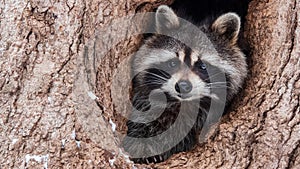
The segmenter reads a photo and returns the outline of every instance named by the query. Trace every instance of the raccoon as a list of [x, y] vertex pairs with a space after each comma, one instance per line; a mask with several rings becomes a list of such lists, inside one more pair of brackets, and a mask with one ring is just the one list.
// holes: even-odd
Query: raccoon
[[[132, 60], [132, 98], [133, 110], [127, 122], [128, 129], [127, 134], [122, 143], [124, 150], [130, 154], [133, 161], [137, 163], [156, 163], [161, 162], [167, 159], [173, 154], [190, 150], [197, 144], [199, 134], [208, 115], [213, 100], [219, 103], [227, 104], [240, 89], [247, 74], [247, 67], [245, 54], [241, 50], [237, 42], [241, 25], [240, 18], [237, 14], [229, 12], [221, 15], [214, 20], [206, 19], [196, 25], [203, 34], [194, 34], [184, 35], [185, 42], [180, 41], [179, 36], [183, 34], [190, 28], [190, 25], [183, 24], [182, 21], [174, 11], [169, 7], [165, 5], [160, 5], [155, 14], [155, 28], [157, 33], [145, 40], [144, 44], [138, 50]], [[226, 97], [223, 96], [214, 89], [222, 89], [226, 91]], [[224, 80], [220, 81], [212, 80], [220, 75], [224, 75]], [[197, 38], [203, 41], [200, 42], [195, 40]], [[186, 42], [191, 42], [188, 46]], [[201, 37], [205, 36], [204, 40]]]

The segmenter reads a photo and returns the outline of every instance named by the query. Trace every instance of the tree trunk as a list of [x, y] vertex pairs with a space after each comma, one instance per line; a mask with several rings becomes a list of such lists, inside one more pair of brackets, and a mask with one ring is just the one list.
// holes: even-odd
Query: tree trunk
[[[123, 83], [121, 78], [114, 82], [117, 71], [126, 72], [129, 68], [119, 69], [128, 60], [128, 56], [136, 50], [140, 42], [141, 36], [129, 37], [111, 48], [107, 47], [108, 53], [95, 53], [95, 40], [100, 42], [96, 45], [106, 46], [105, 39], [97, 39], [96, 32], [101, 35], [101, 29], [110, 25], [114, 19], [138, 12], [149, 11], [163, 3], [171, 3], [158, 0], [129, 0], [117, 1], [89, 0], [53, 1], [10, 1], [0, 0], [0, 139], [0, 168], [140, 168], [144, 167], [157, 168], [295, 168], [300, 168], [300, 55], [300, 3], [296, 0], [280, 0], [262, 1], [254, 0], [250, 3], [245, 30], [245, 34], [252, 48], [249, 63], [250, 72], [243, 91], [231, 106], [230, 113], [223, 117], [221, 123], [207, 141], [190, 152], [176, 154], [162, 164], [138, 165], [130, 162], [119, 146], [119, 139], [124, 131], [124, 122], [118, 112], [125, 112], [126, 108], [122, 109], [113, 103], [113, 99], [122, 100], [126, 91], [115, 89], [115, 85]], [[121, 35], [119, 30], [107, 30]], [[105, 55], [104, 58], [94, 57], [98, 55]]]

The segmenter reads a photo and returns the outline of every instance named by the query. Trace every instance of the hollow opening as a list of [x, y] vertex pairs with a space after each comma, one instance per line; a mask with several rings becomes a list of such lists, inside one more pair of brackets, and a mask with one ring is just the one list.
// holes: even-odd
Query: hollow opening
[[[96, 94], [98, 98], [97, 102], [103, 111], [103, 115], [108, 124], [116, 125], [116, 132], [115, 130], [116, 139], [122, 139], [126, 133], [127, 129], [126, 125], [127, 119], [123, 116], [124, 114], [129, 115], [131, 106], [125, 106], [131, 103], [126, 102], [131, 99], [131, 84], [125, 79], [130, 79], [131, 68], [130, 68], [132, 53], [138, 50], [145, 38], [149, 38], [149, 33], [148, 35], [131, 37], [119, 43], [113, 48], [109, 52], [107, 57], [102, 58], [99, 62], [99, 67], [97, 68], [96, 79]], [[226, 1], [222, 0], [209, 0], [205, 1], [189, 0], [175, 0], [173, 4], [170, 5], [177, 13], [181, 17], [185, 19], [191, 20], [194, 22], [201, 22], [206, 17], [214, 17], [227, 12], [236, 12], [241, 18], [242, 24], [241, 33], [243, 33], [248, 7], [250, 0], [230, 0]], [[123, 82], [130, 86], [127, 88], [122, 88]], [[244, 52], [248, 53], [247, 48]], [[119, 143], [122, 140], [118, 140]]]

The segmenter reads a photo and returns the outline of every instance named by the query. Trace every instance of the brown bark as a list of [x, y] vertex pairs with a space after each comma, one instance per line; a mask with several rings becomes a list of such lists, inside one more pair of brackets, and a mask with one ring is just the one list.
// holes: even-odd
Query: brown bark
[[[112, 132], [110, 120], [117, 124], [117, 131], [123, 131], [122, 121], [118, 115], [117, 111], [122, 111], [117, 106], [112, 104], [112, 96], [117, 96], [111, 89], [113, 77], [118, 67], [138, 46], [140, 37], [131, 37], [118, 44], [97, 63], [100, 67], [93, 67], [93, 61], [86, 56], [92, 47], [89, 43], [95, 32], [108, 25], [113, 19], [140, 11], [149, 11], [163, 2], [156, 0], [141, 1], [135, 0], [112, 1], [100, 0], [86, 1], [82, 0], [65, 2], [39, 1], [30, 0], [26, 2], [0, 0], [0, 144], [0, 168], [121, 168], [144, 167], [130, 163], [120, 150], [118, 146], [117, 132]], [[177, 154], [165, 162], [147, 166], [161, 168], [300, 168], [300, 83], [299, 79], [300, 75], [300, 3], [296, 0], [281, 0], [263, 1], [253, 0], [250, 4], [248, 14], [245, 34], [252, 48], [252, 53], [249, 59], [250, 71], [245, 87], [234, 103], [229, 114], [222, 118], [221, 124], [207, 142], [198, 146], [191, 152]]]

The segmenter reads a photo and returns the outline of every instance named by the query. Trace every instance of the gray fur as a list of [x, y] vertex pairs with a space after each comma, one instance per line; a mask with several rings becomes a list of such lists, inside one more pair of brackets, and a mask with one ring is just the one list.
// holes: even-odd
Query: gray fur
[[[192, 25], [182, 24], [177, 16], [172, 9], [164, 5], [159, 7], [156, 13], [156, 27], [157, 33], [145, 41], [132, 60], [132, 68], [133, 76], [138, 75], [135, 79], [133, 86], [133, 94], [144, 99], [149, 94], [148, 81], [144, 79], [147, 75], [147, 70], [173, 59], [178, 59], [180, 62], [180, 67], [174, 72], [170, 72], [170, 78], [162, 77], [164, 83], [158, 88], [168, 94], [177, 101], [168, 104], [163, 115], [157, 121], [159, 125], [151, 126], [152, 123], [146, 123], [147, 129], [141, 128], [143, 125], [130, 121], [127, 123], [128, 129], [128, 134], [132, 136], [150, 137], [169, 128], [176, 119], [182, 100], [187, 106], [186, 112], [198, 111], [196, 123], [186, 137], [171, 150], [159, 155], [151, 157], [135, 159], [135, 161], [141, 163], [160, 162], [166, 159], [171, 155], [178, 152], [190, 150], [195, 145], [196, 135], [202, 127], [203, 123], [207, 115], [207, 110], [203, 107], [194, 107], [195, 100], [200, 99], [212, 99], [217, 100], [218, 96], [211, 92], [210, 84], [206, 79], [202, 77], [206, 74], [196, 73], [195, 68], [197, 63], [203, 62], [216, 68], [228, 77], [226, 85], [222, 85], [227, 88], [227, 98], [226, 102], [229, 102], [240, 89], [247, 74], [247, 66], [245, 56], [237, 44], [238, 35], [240, 30], [240, 20], [239, 16], [233, 13], [228, 13], [222, 15], [212, 22], [204, 22], [197, 25], [200, 30], [205, 33], [205, 39], [202, 34], [197, 34], [193, 31], [186, 33]], [[124, 149], [130, 152], [139, 152], [142, 154], [146, 151], [152, 152], [160, 146], [164, 146], [164, 143], [168, 145], [168, 140], [173, 138], [165, 138], [163, 142], [158, 143], [156, 147], [150, 147], [157, 143], [146, 144], [147, 145], [133, 143], [126, 139], [124, 141]], [[178, 93], [174, 87], [176, 83], [182, 79], [190, 81], [193, 87], [190, 93], [185, 97], [178, 96]], [[180, 36], [189, 41], [190, 47], [175, 38]], [[142, 104], [138, 102], [138, 106], [142, 105], [143, 109], [149, 103], [141, 100]], [[181, 123], [183, 129], [189, 124], [183, 120]], [[132, 117], [139, 119], [144, 118], [133, 113]], [[172, 38], [160, 34], [169, 34]], [[208, 44], [207, 37], [213, 45]], [[184, 64], [184, 62], [189, 62], [189, 64]], [[143, 135], [138, 134], [143, 133]]]
[[[198, 53], [199, 58], [222, 70], [230, 77], [230, 88], [233, 89], [228, 91], [228, 100], [230, 100], [234, 94], [238, 92], [242, 85], [243, 81], [247, 74], [247, 65], [245, 56], [237, 44], [237, 40], [240, 28], [240, 19], [238, 15], [234, 13], [226, 13], [217, 18], [211, 25], [203, 24], [197, 26], [203, 31], [213, 44], [218, 53], [215, 53], [210, 50], [205, 43], [196, 45], [196, 46], [193, 52]], [[157, 63], [167, 58], [176, 57], [175, 53], [183, 50], [184, 45], [176, 40], [168, 37], [159, 35], [163, 28], [168, 31], [172, 36], [177, 37], [173, 34], [171, 29], [175, 29], [177, 33], [183, 32], [187, 29], [188, 25], [180, 25], [178, 18], [171, 8], [165, 5], [161, 5], [156, 12], [156, 21], [158, 33], [157, 35], [150, 38], [145, 43], [138, 51], [133, 61], [133, 68], [135, 73], [140, 72], [144, 69], [151, 67], [151, 64], [156, 61]], [[192, 44], [194, 43], [190, 33], [185, 39], [190, 39]], [[197, 36], [196, 34], [192, 34], [192, 36]], [[170, 53], [172, 54], [165, 54]]]
[[172, 9], [165, 5], [162, 5], [158, 7], [156, 14], [156, 29], [158, 33], [163, 33], [161, 32], [167, 31], [169, 30], [178, 28], [180, 23], [177, 16]]

